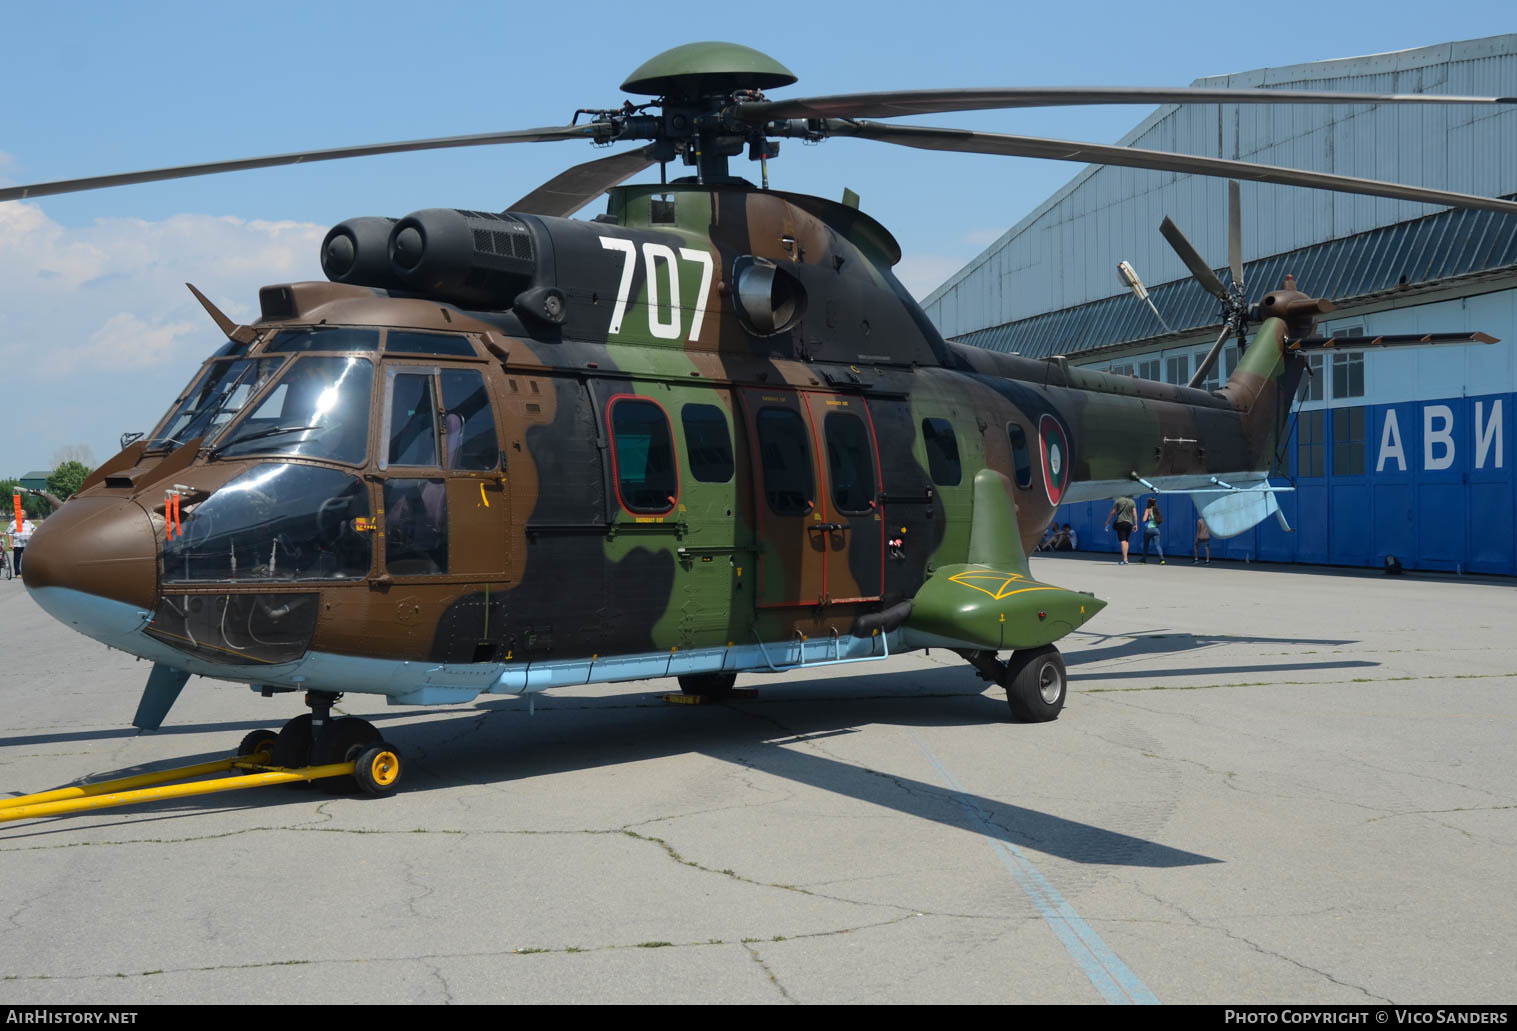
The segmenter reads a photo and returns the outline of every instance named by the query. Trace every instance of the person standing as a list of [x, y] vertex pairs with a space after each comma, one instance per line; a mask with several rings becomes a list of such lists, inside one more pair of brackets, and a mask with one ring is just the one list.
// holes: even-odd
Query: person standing
[[23, 553], [35, 529], [35, 525], [29, 520], [24, 519], [18, 524], [13, 522], [7, 527], [11, 537], [13, 566], [15, 576], [21, 576], [23, 568]]
[[1150, 541], [1154, 543], [1159, 559], [1159, 564], [1166, 564], [1162, 546], [1160, 528], [1162, 524], [1162, 517], [1158, 510], [1156, 498], [1148, 498], [1142, 518], [1143, 538], [1143, 555], [1142, 562], [1147, 564]]
[[1206, 553], [1206, 564], [1210, 564], [1210, 532], [1204, 517], [1198, 517], [1195, 538], [1193, 545], [1193, 564], [1199, 561], [1199, 552], [1203, 545]]
[[1129, 548], [1129, 538], [1134, 525], [1136, 507], [1134, 499], [1130, 496], [1124, 495], [1116, 499], [1106, 521], [1106, 527], [1110, 529], [1114, 525], [1120, 544], [1121, 558], [1119, 564], [1128, 564]]

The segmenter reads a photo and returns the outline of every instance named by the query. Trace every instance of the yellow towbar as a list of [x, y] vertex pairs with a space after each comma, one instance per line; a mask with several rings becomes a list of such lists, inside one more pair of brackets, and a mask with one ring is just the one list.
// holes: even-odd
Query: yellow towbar
[[[315, 780], [355, 774], [355, 762], [351, 761], [299, 768], [272, 767], [246, 756], [228, 759], [10, 798], [0, 798], [0, 822], [43, 817], [262, 786]], [[235, 769], [257, 771], [243, 775], [181, 783], [167, 783], [208, 774], [229, 772]]]

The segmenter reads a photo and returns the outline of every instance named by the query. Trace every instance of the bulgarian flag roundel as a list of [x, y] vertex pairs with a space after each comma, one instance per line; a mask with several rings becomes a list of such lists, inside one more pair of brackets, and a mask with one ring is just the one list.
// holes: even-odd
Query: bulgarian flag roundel
[[1049, 414], [1043, 414], [1039, 422], [1038, 433], [1045, 491], [1051, 504], [1058, 506], [1069, 480], [1071, 455], [1066, 435], [1058, 420]]

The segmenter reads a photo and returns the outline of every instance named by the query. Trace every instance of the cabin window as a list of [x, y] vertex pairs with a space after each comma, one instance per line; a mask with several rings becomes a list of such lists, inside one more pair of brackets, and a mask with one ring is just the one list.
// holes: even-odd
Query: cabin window
[[1324, 466], [1325, 432], [1324, 428], [1325, 413], [1321, 410], [1300, 412], [1298, 420], [1297, 447], [1297, 476], [1305, 478], [1323, 477], [1325, 470]]
[[834, 412], [827, 415], [824, 425], [833, 501], [839, 511], [851, 514], [866, 514], [875, 507], [876, 498], [873, 454], [867, 427], [859, 416], [845, 412]]
[[492, 470], [498, 467], [500, 457], [491, 405], [482, 374], [478, 369], [443, 369], [440, 376], [444, 415], [442, 421], [445, 467], [454, 470]]
[[376, 352], [379, 345], [379, 331], [372, 329], [358, 329], [338, 327], [313, 327], [305, 329], [280, 331], [265, 348], [265, 352], [354, 351]]
[[798, 413], [790, 409], [766, 406], [757, 414], [756, 425], [762, 468], [764, 492], [768, 506], [777, 516], [804, 516], [814, 508], [815, 483], [811, 457], [809, 437], [805, 423]]
[[398, 330], [389, 330], [384, 347], [387, 354], [399, 353], [463, 357], [475, 357], [475, 351], [469, 339], [457, 334], [432, 333]]
[[946, 419], [929, 418], [922, 421], [922, 432], [931, 477], [938, 486], [957, 486], [961, 481], [962, 473], [956, 437], [951, 423]]
[[1332, 426], [1334, 442], [1333, 461], [1333, 476], [1354, 476], [1363, 475], [1365, 462], [1365, 407], [1358, 407], [1334, 409]]
[[714, 405], [700, 404], [685, 404], [680, 412], [685, 435], [689, 467], [695, 479], [702, 482], [725, 483], [731, 480], [735, 470], [728, 423], [721, 409]]
[[408, 479], [392, 478], [384, 482], [385, 565], [387, 572], [396, 575], [439, 575], [448, 573], [448, 523], [446, 507], [446, 482], [441, 479]]
[[417, 374], [396, 372], [392, 376], [387, 459], [389, 465], [435, 467], [439, 466], [432, 377], [430, 372]]
[[1009, 423], [1008, 430], [1015, 473], [1015, 481], [1018, 487], [1025, 488], [1029, 487], [1031, 482], [1031, 467], [1030, 456], [1025, 432], [1021, 426], [1015, 423]]
[[633, 513], [656, 514], [667, 513], [675, 507], [678, 491], [678, 478], [669, 423], [662, 407], [649, 400], [621, 396], [611, 401], [610, 419], [615, 480], [618, 496], [624, 508]]

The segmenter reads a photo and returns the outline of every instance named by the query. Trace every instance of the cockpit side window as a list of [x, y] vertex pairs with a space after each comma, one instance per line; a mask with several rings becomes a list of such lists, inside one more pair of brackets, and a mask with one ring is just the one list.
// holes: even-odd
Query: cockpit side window
[[439, 467], [436, 419], [436, 406], [433, 396], [433, 381], [430, 369], [416, 372], [392, 372], [388, 426], [387, 461], [389, 465]]
[[453, 470], [494, 470], [499, 464], [499, 451], [490, 400], [481, 372], [476, 369], [443, 369], [440, 376], [443, 405], [443, 446], [446, 468]]

